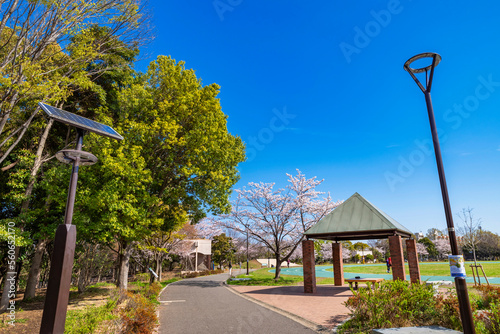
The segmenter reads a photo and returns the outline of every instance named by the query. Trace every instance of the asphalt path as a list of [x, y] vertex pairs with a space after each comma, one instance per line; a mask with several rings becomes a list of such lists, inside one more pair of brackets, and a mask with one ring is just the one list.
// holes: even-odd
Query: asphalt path
[[160, 296], [159, 317], [160, 321], [159, 334], [236, 333], [257, 333], [292, 334], [296, 333], [307, 334], [316, 332], [293, 320], [244, 298], [222, 285], [229, 277], [228, 273], [182, 280], [168, 285]]

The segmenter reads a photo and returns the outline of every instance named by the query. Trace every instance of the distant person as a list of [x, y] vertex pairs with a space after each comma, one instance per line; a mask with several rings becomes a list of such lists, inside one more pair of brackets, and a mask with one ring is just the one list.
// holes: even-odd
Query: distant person
[[391, 257], [388, 257], [386, 261], [387, 269], [387, 273], [390, 273], [391, 268], [392, 264]]
[[290, 266], [290, 261], [291, 260], [287, 259], [287, 268], [291, 267]]
[[232, 271], [232, 267], [231, 260], [228, 265], [229, 270], [229, 274], [231, 277]]

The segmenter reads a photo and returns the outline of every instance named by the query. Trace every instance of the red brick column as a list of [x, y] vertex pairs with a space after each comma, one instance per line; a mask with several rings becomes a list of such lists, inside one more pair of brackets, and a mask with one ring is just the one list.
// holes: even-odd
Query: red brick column
[[314, 244], [314, 240], [302, 240], [303, 262], [304, 284], [304, 293], [316, 293], [316, 286], [315, 267]]
[[401, 238], [400, 236], [388, 236], [391, 259], [392, 261], [392, 266], [393, 280], [401, 279], [399, 280], [405, 280], [406, 276], [405, 272], [403, 252]]
[[406, 242], [407, 250], [408, 262], [410, 274], [410, 278], [412, 283], [421, 283], [420, 278], [420, 271], [419, 266], [418, 255], [416, 247], [416, 243], [415, 239], [407, 239]]
[[340, 243], [333, 243], [332, 246], [333, 263], [334, 277], [334, 285], [337, 286], [342, 286], [344, 283], [343, 263], [342, 250], [342, 244]]

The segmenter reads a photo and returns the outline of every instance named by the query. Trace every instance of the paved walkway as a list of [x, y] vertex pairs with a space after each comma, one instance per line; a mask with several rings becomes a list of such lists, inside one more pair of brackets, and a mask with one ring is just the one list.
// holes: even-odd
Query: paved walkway
[[216, 275], [187, 279], [168, 285], [160, 296], [161, 305], [159, 306], [160, 320], [160, 325], [158, 333], [163, 334], [188, 334], [235, 333], [311, 334], [315, 333], [306, 323], [302, 324], [284, 315], [280, 314], [246, 299], [224, 286], [223, 282], [229, 278], [228, 274]]
[[327, 329], [331, 329], [348, 318], [349, 310], [342, 304], [353, 294], [347, 286], [339, 287], [328, 285], [317, 285], [317, 292], [314, 294], [304, 294], [304, 286], [246, 286], [230, 285], [231, 288], [245, 295], [293, 314], [319, 325]]

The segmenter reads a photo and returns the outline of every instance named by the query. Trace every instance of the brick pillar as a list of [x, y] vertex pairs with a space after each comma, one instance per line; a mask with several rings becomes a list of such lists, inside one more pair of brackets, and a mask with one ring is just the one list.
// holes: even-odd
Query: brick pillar
[[416, 247], [416, 240], [414, 239], [407, 239], [406, 241], [408, 261], [409, 268], [410, 274], [410, 279], [412, 283], [421, 283], [420, 278], [420, 271], [419, 266], [418, 255]]
[[388, 236], [389, 241], [390, 255], [391, 255], [392, 265], [393, 280], [401, 279], [399, 280], [405, 280], [406, 276], [405, 272], [403, 252], [401, 238], [398, 234], [397, 236]]
[[304, 293], [315, 293], [316, 291], [315, 263], [314, 248], [314, 240], [302, 240], [303, 262], [304, 286]]
[[334, 285], [337, 286], [342, 286], [344, 283], [343, 263], [342, 250], [342, 244], [340, 243], [333, 243], [332, 246], [333, 263], [334, 277]]

